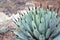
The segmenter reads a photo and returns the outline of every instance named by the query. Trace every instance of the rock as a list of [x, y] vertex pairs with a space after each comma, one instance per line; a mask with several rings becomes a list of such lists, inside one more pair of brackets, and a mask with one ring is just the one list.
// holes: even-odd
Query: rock
[[6, 13], [0, 12], [0, 24], [8, 20], [10, 18], [6, 15], [4, 14]]
[[8, 21], [2, 24], [0, 24], [0, 33], [5, 33], [10, 30], [12, 31], [18, 28], [18, 27], [12, 20], [8, 20]]

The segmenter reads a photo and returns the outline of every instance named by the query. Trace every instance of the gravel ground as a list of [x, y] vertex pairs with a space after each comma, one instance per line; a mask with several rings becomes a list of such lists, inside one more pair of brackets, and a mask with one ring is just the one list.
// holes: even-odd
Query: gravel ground
[[[0, 0], [0, 11], [1, 11], [10, 16], [12, 16], [10, 15], [14, 13], [15, 15], [17, 11], [20, 10], [24, 9], [26, 7], [26, 3], [29, 2], [33, 2], [33, 3], [37, 5], [35, 6], [39, 6], [40, 4], [41, 3], [46, 10], [47, 6], [48, 5], [52, 5], [53, 10], [55, 7], [57, 11], [59, 8], [59, 12], [60, 10], [60, 1], [56, 0], [52, 1], [54, 0], [49, 1], [49, 0], [48, 1], [44, 0]], [[58, 13], [60, 14], [60, 12]]]
[[[53, 6], [49, 8], [58, 10], [58, 14], [60, 17], [60, 1], [56, 0], [52, 1], [54, 0], [50, 1], [43, 0], [45, 1], [37, 0], [31, 0], [33, 1], [29, 0], [0, 0], [0, 12], [4, 12], [4, 14], [8, 15], [9, 16], [13, 15], [11, 14], [16, 14], [17, 10], [22, 10], [26, 7], [28, 6], [24, 5], [28, 2], [33, 2], [33, 3], [37, 5], [35, 6], [39, 6], [41, 3], [45, 10], [47, 7], [47, 5], [51, 6]], [[8, 31], [6, 33], [0, 34], [0, 40], [15, 40], [16, 38], [16, 37], [12, 31], [14, 31], [12, 30], [17, 28], [17, 25], [11, 20], [8, 21], [3, 24], [4, 25], [0, 24], [0, 30], [2, 27], [8, 29]], [[0, 18], [2, 18], [1, 16]], [[5, 19], [4, 17], [3, 19]], [[1, 14], [2, 13], [0, 13], [0, 14]], [[4, 16], [4, 15], [3, 14], [3, 16]]]

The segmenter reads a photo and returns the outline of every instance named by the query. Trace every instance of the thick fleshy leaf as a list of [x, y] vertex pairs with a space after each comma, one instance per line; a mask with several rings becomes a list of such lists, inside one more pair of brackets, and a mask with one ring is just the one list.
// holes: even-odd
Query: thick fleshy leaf
[[52, 19], [55, 19], [57, 17], [57, 13], [53, 11], [52, 14]]
[[50, 38], [49, 37], [51, 33], [51, 29], [49, 27], [46, 32], [46, 38]]
[[45, 14], [45, 18], [44, 16], [45, 20], [45, 27], [47, 30], [48, 26], [49, 20], [48, 18], [48, 14]]
[[26, 22], [29, 26], [31, 30], [33, 30], [32, 27], [32, 23], [31, 25], [32, 21], [32, 20], [30, 16], [28, 16], [30, 15], [26, 16], [25, 20]]
[[33, 30], [38, 28], [36, 26], [36, 25], [34, 21], [32, 21], [32, 26]]
[[22, 23], [25, 29], [26, 30], [30, 32], [31, 34], [31, 30], [29, 26], [25, 21], [26, 20], [22, 20]]
[[19, 27], [21, 29], [25, 30], [25, 28], [23, 24], [22, 25], [22, 20], [20, 23], [20, 21], [16, 23]]
[[36, 38], [38, 39], [40, 34], [37, 29], [34, 29], [33, 33]]
[[54, 37], [60, 33], [60, 23], [55, 29], [51, 36], [52, 37]]
[[57, 19], [53, 19], [55, 20], [51, 19], [49, 23], [50, 28], [53, 29], [54, 29], [55, 26], [56, 28], [57, 23]]
[[20, 38], [24, 40], [28, 40], [28, 37], [21, 32], [15, 30], [14, 33], [20, 37]]
[[39, 28], [39, 32], [41, 33], [45, 33], [45, 28], [43, 24], [44, 23], [40, 23]]
[[59, 32], [60, 34], [60, 18], [57, 17], [57, 13], [53, 11], [47, 10], [49, 9], [45, 10], [41, 7], [40, 10], [35, 9], [33, 10], [29, 10], [31, 11], [27, 12], [28, 14], [21, 17], [21, 20], [16, 23], [19, 27], [19, 32], [18, 30], [16, 34], [20, 37], [20, 38], [24, 40], [24, 39], [29, 40], [53, 40], [54, 39], [55, 40], [55, 37], [56, 39], [59, 34], [60, 36]]
[[[39, 28], [40, 20], [40, 18], [38, 14], [36, 16], [36, 22], [37, 30]], [[38, 20], [37, 21], [37, 19], [38, 19]]]
[[39, 38], [39, 40], [45, 40], [45, 36], [44, 35], [40, 35]]
[[52, 40], [60, 40], [60, 35], [57, 36], [57, 37]]
[[40, 9], [40, 13], [41, 15], [39, 16], [44, 16], [44, 11], [42, 7]]

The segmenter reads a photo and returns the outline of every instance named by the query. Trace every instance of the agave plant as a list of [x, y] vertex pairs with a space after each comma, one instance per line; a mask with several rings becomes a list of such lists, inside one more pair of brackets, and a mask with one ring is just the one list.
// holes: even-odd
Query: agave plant
[[30, 10], [27, 15], [24, 15], [20, 18], [22, 19], [15, 23], [18, 25], [18, 29], [13, 32], [17, 35], [17, 40], [60, 40], [60, 19], [57, 15], [57, 12], [55, 11], [51, 11], [47, 9], [48, 10], [45, 10], [41, 7], [39, 10], [35, 9], [34, 10]]

